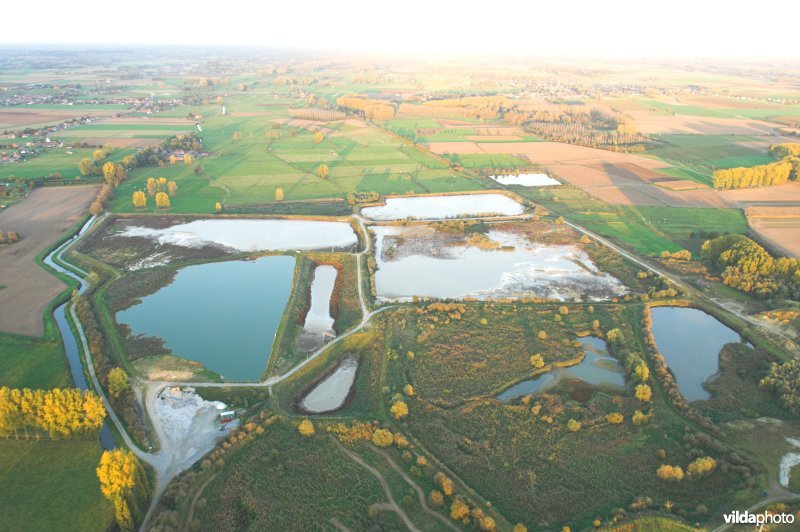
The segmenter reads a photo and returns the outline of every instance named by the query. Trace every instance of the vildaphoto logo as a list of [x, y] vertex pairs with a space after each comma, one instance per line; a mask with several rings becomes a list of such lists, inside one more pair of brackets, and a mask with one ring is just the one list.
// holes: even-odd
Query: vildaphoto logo
[[795, 521], [795, 515], [792, 513], [773, 513], [767, 512], [753, 513], [746, 511], [735, 511], [728, 513], [723, 516], [726, 524], [750, 524], [758, 526], [774, 524], [793, 524]]

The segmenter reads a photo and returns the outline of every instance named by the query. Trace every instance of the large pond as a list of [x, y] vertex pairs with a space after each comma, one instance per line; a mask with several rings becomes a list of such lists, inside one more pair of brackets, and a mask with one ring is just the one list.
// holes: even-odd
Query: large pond
[[716, 318], [697, 309], [682, 307], [655, 307], [650, 309], [652, 321], [652, 332], [658, 348], [675, 377], [679, 390], [688, 401], [707, 399], [710, 394], [703, 388], [703, 384], [719, 370], [719, 354], [724, 344], [741, 342], [740, 335], [720, 322]]
[[151, 238], [162, 244], [169, 244], [187, 247], [202, 247], [208, 245], [216, 245], [242, 252], [271, 250], [278, 251], [301, 250], [336, 249], [351, 247], [358, 243], [356, 234], [350, 224], [343, 222], [332, 222], [305, 220], [261, 219], [204, 219], [162, 228], [130, 226], [119, 235]]
[[490, 178], [499, 183], [505, 185], [516, 185], [526, 187], [535, 187], [554, 186], [561, 185], [561, 183], [546, 174], [536, 174], [527, 173], [523, 174], [501, 175], [490, 176]]
[[265, 370], [275, 335], [289, 297], [293, 279], [295, 258], [287, 256], [268, 256], [252, 261], [229, 261], [191, 266], [178, 270], [172, 283], [141, 299], [140, 303], [116, 314], [116, 320], [129, 326], [133, 334], [162, 338], [166, 347], [176, 355], [201, 363], [209, 369], [221, 375], [228, 381], [257, 381]]
[[532, 297], [559, 300], [601, 300], [626, 293], [625, 287], [613, 276], [599, 271], [585, 252], [573, 245], [548, 245], [530, 242], [526, 237], [502, 230], [489, 231], [486, 236], [499, 247], [495, 249], [445, 241], [446, 236], [427, 226], [402, 227], [377, 226], [370, 229], [376, 234], [376, 267], [375, 280], [378, 299], [385, 301], [405, 301], [413, 297], [454, 298], [474, 297], [479, 299]]
[[388, 198], [384, 206], [368, 207], [361, 210], [362, 215], [373, 220], [396, 220], [409, 218], [426, 219], [440, 219], [469, 216], [496, 215], [518, 215], [524, 213], [524, 207], [512, 199], [502, 194], [469, 194], [463, 195], [426, 196]]
[[596, 337], [579, 338], [585, 357], [579, 364], [567, 368], [558, 367], [533, 379], [523, 381], [500, 393], [496, 398], [502, 402], [506, 402], [550, 388], [566, 376], [581, 380], [592, 385], [604, 385], [624, 387], [624, 370], [617, 360], [609, 355], [604, 340]]
[[334, 266], [328, 265], [320, 265], [315, 268], [312, 283], [310, 289], [310, 307], [305, 319], [303, 330], [300, 339], [300, 349], [307, 352], [319, 348], [324, 342], [325, 334], [333, 334], [334, 319], [331, 313], [331, 301], [338, 272]]
[[300, 401], [301, 410], [311, 413], [325, 413], [339, 409], [345, 402], [353, 385], [358, 367], [358, 360], [349, 358], [343, 361], [333, 372], [321, 381]]

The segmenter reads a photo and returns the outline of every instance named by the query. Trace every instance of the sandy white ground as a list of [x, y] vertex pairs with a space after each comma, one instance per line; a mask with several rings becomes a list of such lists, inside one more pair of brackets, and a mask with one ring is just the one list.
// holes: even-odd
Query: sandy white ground
[[384, 206], [362, 208], [361, 215], [374, 220], [395, 220], [408, 218], [427, 219], [440, 219], [464, 216], [493, 215], [503, 215], [508, 216], [519, 215], [524, 212], [524, 207], [513, 199], [501, 194], [468, 194], [464, 195], [428, 196], [388, 198]]
[[534, 187], [553, 186], [560, 185], [561, 183], [545, 174], [522, 174], [490, 176], [490, 178], [499, 183], [505, 185], [517, 185], [527, 187]]

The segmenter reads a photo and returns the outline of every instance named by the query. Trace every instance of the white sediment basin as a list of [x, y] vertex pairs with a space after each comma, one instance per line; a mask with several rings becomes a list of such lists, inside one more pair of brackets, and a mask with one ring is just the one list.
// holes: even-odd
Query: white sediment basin
[[520, 174], [504, 175], [490, 176], [490, 178], [499, 183], [505, 185], [517, 185], [525, 187], [539, 187], [560, 185], [561, 183], [547, 175], [539, 173], [540, 174]]
[[386, 205], [361, 209], [361, 215], [374, 220], [397, 220], [409, 218], [424, 219], [441, 219], [459, 217], [493, 216], [501, 215], [506, 216], [523, 214], [524, 206], [503, 194], [491, 194], [473, 194], [387, 198]]
[[280, 251], [343, 248], [357, 244], [358, 238], [349, 223], [306, 220], [248, 219], [216, 219], [212, 220], [198, 220], [163, 228], [154, 228], [139, 226], [129, 226], [119, 236], [152, 238], [162, 244], [169, 244], [186, 247], [202, 247], [208, 245], [217, 245], [240, 251]]

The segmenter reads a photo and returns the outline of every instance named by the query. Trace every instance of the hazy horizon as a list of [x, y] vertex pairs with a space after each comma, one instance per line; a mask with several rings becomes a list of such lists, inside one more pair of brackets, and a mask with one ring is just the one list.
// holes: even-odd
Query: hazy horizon
[[755, 10], [721, 2], [702, 3], [679, 0], [668, 6], [643, 8], [640, 2], [622, 0], [611, 5], [592, 3], [545, 5], [513, 2], [490, 10], [477, 10], [449, 0], [435, 3], [410, 0], [397, 10], [361, 0], [332, 3], [315, 0], [299, 5], [276, 4], [261, 12], [246, 5], [231, 5], [226, 9], [202, 10], [145, 0], [125, 12], [123, 25], [110, 18], [108, 6], [96, 0], [76, 4], [44, 3], [48, 19], [33, 19], [24, 3], [6, 6], [6, 19], [19, 21], [0, 35], [0, 46], [136, 46], [220, 46], [259, 47], [303, 51], [332, 51], [393, 54], [423, 53], [427, 56], [523, 57], [659, 59], [792, 60], [799, 59], [791, 23], [800, 13], [797, 2], [780, 1], [771, 4], [769, 10]]

